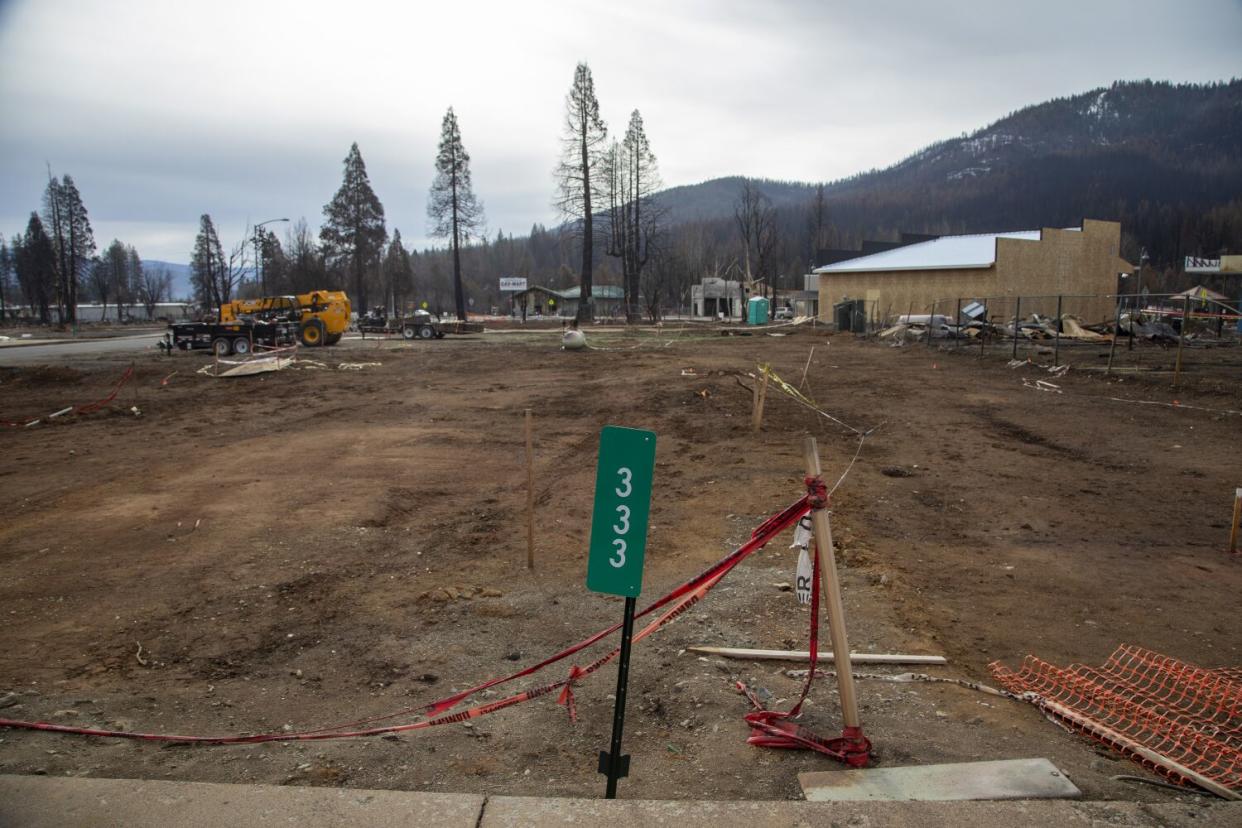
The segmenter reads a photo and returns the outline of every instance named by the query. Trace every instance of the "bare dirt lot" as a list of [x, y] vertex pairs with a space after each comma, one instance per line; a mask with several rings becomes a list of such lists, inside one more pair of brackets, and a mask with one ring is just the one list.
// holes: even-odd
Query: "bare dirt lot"
[[[765, 361], [796, 384], [811, 346], [810, 393], [839, 419], [874, 431], [832, 503], [851, 642], [856, 651], [945, 654], [951, 665], [931, 672], [990, 682], [987, 663], [1035, 654], [1055, 663], [1100, 662], [1124, 641], [1207, 666], [1239, 665], [1242, 562], [1225, 551], [1242, 431], [1237, 353], [1199, 361], [1176, 392], [1165, 375], [1113, 377], [1073, 369], [1054, 394], [1022, 385], [1046, 372], [1005, 367], [1007, 355], [879, 345], [806, 331], [787, 336], [592, 335], [610, 350], [563, 353], [556, 335], [495, 334], [411, 345], [353, 341], [309, 354], [329, 366], [227, 380], [196, 374], [206, 356], [141, 354], [133, 381], [106, 412], [0, 433], [0, 610], [4, 621], [0, 665], [1, 717], [150, 731], [209, 734], [311, 729], [407, 708], [531, 663], [620, 619], [621, 602], [583, 587], [598, 431], [607, 422], [651, 429], [660, 435], [643, 605], [734, 548], [761, 520], [800, 497], [802, 436], [818, 436], [828, 478], [836, 480], [855, 452], [856, 438], [773, 391], [760, 435], [750, 433], [751, 396], [735, 378]], [[391, 738], [224, 747], [186, 747], [7, 730], [0, 733], [0, 771], [543, 795], [598, 795], [597, 752], [607, 747], [615, 672], [610, 666], [577, 688], [578, 723], [549, 695], [474, 721]], [[821, 756], [749, 746], [737, 678], [771, 692], [774, 707], [790, 706], [800, 686], [783, 672], [799, 665], [704, 659], [682, 650], [695, 644], [804, 649], [808, 612], [775, 584], [792, 581], [796, 559], [785, 538], [743, 563], [700, 606], [635, 647], [625, 745], [634, 762], [621, 794], [633, 798], [798, 799], [797, 772], [836, 767]], [[1051, 725], [1033, 707], [949, 686], [862, 682], [863, 723], [883, 765], [1048, 756], [1091, 798], [1167, 800], [1180, 794], [1109, 779], [1143, 770]], [[103, 396], [133, 357], [112, 355], [47, 367], [0, 368], [0, 420], [47, 412]], [[523, 409], [535, 411], [538, 567], [525, 571]], [[804, 723], [829, 737], [841, 729], [831, 680], [814, 686]], [[520, 687], [565, 677], [566, 663]], [[336, 369], [338, 361], [382, 363], [354, 371]], [[1108, 397], [1181, 404], [1179, 408], [1118, 402]], [[575, 660], [585, 665], [609, 643]]]

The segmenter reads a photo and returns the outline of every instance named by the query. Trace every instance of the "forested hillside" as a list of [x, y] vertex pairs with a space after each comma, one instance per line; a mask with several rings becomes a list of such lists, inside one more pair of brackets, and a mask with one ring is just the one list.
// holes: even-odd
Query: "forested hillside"
[[[1242, 222], [1235, 201], [1242, 196], [1242, 80], [1223, 84], [1177, 86], [1154, 82], [1126, 83], [1028, 107], [973, 133], [932, 145], [893, 166], [827, 184], [825, 190], [837, 243], [846, 244], [860, 239], [893, 237], [900, 232], [970, 232], [1078, 224], [1083, 216], [1120, 220], [1135, 243], [1147, 247], [1155, 263], [1172, 265], [1188, 254], [1218, 252], [1219, 247], [1242, 247]], [[666, 195], [673, 220], [730, 219], [740, 179], [727, 178], [669, 190]], [[756, 182], [778, 210], [787, 206], [805, 212], [813, 198], [813, 186], [780, 182]]]
[[[752, 270], [781, 287], [794, 287], [813, 265], [817, 248], [856, 247], [865, 239], [895, 240], [901, 232], [961, 233], [1076, 225], [1085, 217], [1120, 221], [1124, 227], [1123, 255], [1135, 262], [1146, 248], [1153, 270], [1173, 280], [1184, 257], [1242, 250], [1242, 80], [1191, 86], [1149, 82], [1123, 83], [1027, 107], [969, 135], [938, 142], [888, 168], [821, 185], [729, 177], [666, 190], [659, 196], [667, 217], [662, 251], [670, 262], [664, 278], [650, 277], [669, 293], [669, 303], [702, 275], [738, 270], [745, 257], [737, 213], [742, 189], [747, 185], [762, 195], [762, 207], [770, 211], [770, 249], [764, 261], [752, 250]], [[522, 238], [504, 239], [505, 251], [488, 244], [477, 251], [481, 270], [501, 269], [554, 284], [573, 284], [574, 244], [549, 245], [557, 233], [538, 228], [527, 245]], [[601, 277], [607, 280], [611, 261], [603, 261]]]
[[[1083, 218], [1118, 220], [1123, 226], [1122, 256], [1136, 263], [1144, 249], [1149, 255], [1149, 287], [1182, 289], [1190, 284], [1179, 268], [1184, 257], [1242, 251], [1242, 80], [1202, 85], [1127, 82], [1027, 107], [968, 135], [938, 142], [887, 168], [832, 182], [808, 183], [728, 177], [660, 190], [656, 147], [649, 146], [636, 110], [622, 142], [607, 136], [605, 124], [593, 122], [593, 175], [603, 197], [591, 203], [588, 222], [580, 204], [563, 212], [564, 224], [462, 240], [460, 259], [463, 304], [474, 313], [505, 308], [499, 276], [524, 276], [532, 283], [562, 289], [582, 284], [584, 266], [596, 284], [620, 285], [628, 274], [627, 296], [641, 295], [645, 313], [688, 305], [690, 286], [706, 276], [749, 277], [770, 288], [798, 288], [825, 248], [857, 248], [864, 239], [896, 240], [902, 232], [949, 234], [1077, 225]], [[146, 267], [159, 277], [146, 280], [139, 255], [98, 256], [84, 208], [70, 179], [49, 184], [42, 215], [34, 214], [26, 231], [0, 247], [0, 298], [21, 299], [46, 319], [83, 283], [83, 297], [126, 304], [191, 291], [207, 307], [237, 291], [246, 295], [348, 288], [359, 311], [378, 303], [446, 311], [456, 307], [453, 258], [446, 249], [407, 249], [397, 228], [389, 228], [356, 143], [346, 159], [341, 189], [324, 208], [323, 224], [271, 222], [260, 233], [262, 286], [255, 279], [253, 231], [224, 245], [209, 215], [203, 215], [188, 270]], [[548, 187], [562, 205], [583, 199], [579, 170], [563, 165]], [[57, 243], [73, 226], [61, 214], [80, 217], [78, 248]], [[468, 162], [460, 137], [450, 129], [449, 156]], [[594, 256], [583, 254], [584, 231], [595, 239]], [[469, 182], [465, 166], [452, 180]]]

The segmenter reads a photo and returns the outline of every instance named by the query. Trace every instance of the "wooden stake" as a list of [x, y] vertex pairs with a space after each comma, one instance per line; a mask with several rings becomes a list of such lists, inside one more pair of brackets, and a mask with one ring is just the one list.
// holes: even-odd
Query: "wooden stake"
[[[820, 573], [822, 590], [828, 617], [830, 639], [834, 653], [850, 653], [832, 539], [829, 515], [827, 509], [813, 509], [811, 513], [816, 555]], [[860, 719], [850, 659], [842, 659], [837, 664], [838, 686], [842, 710], [842, 721], [846, 728], [860, 728]], [[818, 478], [822, 473], [816, 439], [808, 435], [804, 441], [804, 456], [807, 476]]]
[[1189, 301], [1189, 296], [1185, 296], [1183, 303], [1183, 308], [1181, 320], [1181, 328], [1179, 332], [1178, 345], [1176, 360], [1174, 382], [1175, 386], [1179, 384], [1182, 367], [1182, 353], [1188, 319]]
[[1230, 552], [1235, 554], [1238, 550], [1237, 543], [1238, 543], [1239, 527], [1242, 522], [1242, 488], [1235, 489], [1235, 500], [1232, 519], [1230, 537]]
[[769, 367], [765, 365], [762, 372], [762, 379], [761, 383], [756, 383], [756, 389], [754, 401], [754, 407], [752, 415], [752, 430], [756, 432], [760, 431], [763, 415], [763, 411], [766, 399], [766, 393], [769, 380]]
[[815, 348], [812, 344], [798, 388], [799, 391], [801, 391], [806, 382], [810, 364], [811, 364]]
[[756, 377], [752, 390], [752, 430], [756, 431], [758, 430], [760, 382]]
[[528, 408], [525, 412], [525, 429], [527, 481], [527, 568], [533, 570], [535, 566], [534, 547], [534, 507], [535, 501], [534, 486], [532, 410]]

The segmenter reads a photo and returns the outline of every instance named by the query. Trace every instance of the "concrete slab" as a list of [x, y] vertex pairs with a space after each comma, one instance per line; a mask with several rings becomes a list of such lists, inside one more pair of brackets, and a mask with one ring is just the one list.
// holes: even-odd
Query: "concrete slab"
[[475, 827], [485, 799], [483, 795], [303, 787], [0, 775], [0, 826], [18, 828], [147, 828], [227, 826], [231, 828], [278, 825], [371, 828], [422, 825]]
[[718, 802], [704, 801], [639, 801], [489, 797], [479, 828], [517, 828], [570, 825], [598, 828], [627, 828], [652, 826], [726, 828], [810, 828], [814, 826], [864, 826], [871, 828], [1015, 828], [1058, 826], [1073, 828], [1180, 828], [1242, 824], [1242, 804], [1206, 800], [1184, 805], [1147, 805], [1125, 802], [1088, 802], [1060, 800], [1010, 801], [816, 803], [784, 801]]
[[798, 778], [807, 801], [935, 801], [1081, 798], [1081, 792], [1057, 767], [1043, 757], [975, 762], [801, 773]]
[[652, 825], [676, 828], [774, 828], [788, 826], [858, 826], [904, 828], [1017, 828], [1052, 825], [1088, 828], [1200, 828], [1207, 825], [1242, 825], [1242, 804], [1187, 796], [1184, 803], [1149, 805], [1126, 802], [1089, 802], [1060, 800], [931, 802], [666, 801], [530, 798], [377, 790], [217, 784], [211, 783], [0, 775], [0, 827], [9, 828], [156, 826], [245, 828], [282, 825], [364, 828], [420, 825], [502, 828], [571, 824], [623, 828]]

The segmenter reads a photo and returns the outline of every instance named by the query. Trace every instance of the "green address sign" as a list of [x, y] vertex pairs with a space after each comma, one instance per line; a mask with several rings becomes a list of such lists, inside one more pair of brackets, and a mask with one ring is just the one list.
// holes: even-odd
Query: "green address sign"
[[586, 585], [592, 591], [627, 597], [637, 597], [641, 591], [655, 455], [656, 437], [654, 432], [609, 425], [604, 427], [601, 433]]

